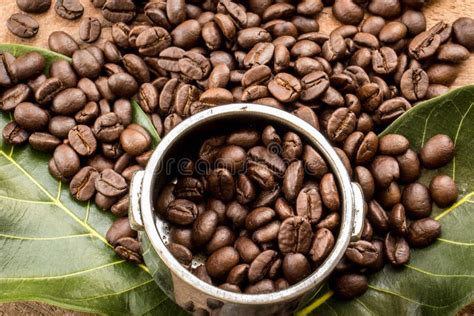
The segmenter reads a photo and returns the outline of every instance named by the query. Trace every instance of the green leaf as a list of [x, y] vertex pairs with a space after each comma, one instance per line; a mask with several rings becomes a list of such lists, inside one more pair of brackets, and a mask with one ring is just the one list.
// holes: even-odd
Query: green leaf
[[[29, 146], [12, 147], [0, 141], [0, 303], [16, 301], [39, 301], [70, 309], [89, 312], [116, 315], [179, 315], [185, 313], [166, 297], [154, 281], [145, 266], [128, 263], [118, 257], [105, 239], [106, 232], [114, 220], [112, 213], [100, 211], [93, 203], [79, 203], [70, 196], [67, 185], [62, 184], [49, 175], [48, 168], [49, 155], [35, 151]], [[5, 48], [17, 55], [33, 50], [43, 52], [43, 50], [31, 49], [21, 45], [2, 45], [0, 51]], [[12, 119], [8, 113], [0, 113], [0, 130]], [[67, 58], [60, 55], [47, 52], [49, 62], [56, 58]], [[134, 109], [134, 113], [138, 116], [141, 110]], [[142, 124], [143, 118], [139, 118], [135, 121]]]
[[418, 151], [428, 139], [436, 134], [441, 133], [449, 135], [456, 142], [456, 155], [451, 163], [439, 170], [424, 170], [420, 181], [426, 185], [435, 174], [444, 173], [453, 177], [456, 181], [461, 195], [457, 203], [447, 209], [441, 209], [434, 207], [432, 216], [442, 223], [442, 235], [435, 244], [427, 248], [412, 250], [411, 260], [405, 267], [398, 269], [387, 266], [380, 272], [369, 277], [369, 290], [360, 298], [347, 302], [343, 302], [333, 299], [330, 290], [322, 291], [309, 307], [300, 311], [299, 315], [364, 315], [453, 315], [462, 310], [468, 310], [474, 300], [474, 231], [472, 227], [474, 220], [474, 86], [469, 86], [451, 92], [441, 97], [421, 103], [394, 122], [381, 134], [396, 133], [403, 134], [410, 140], [412, 148]]

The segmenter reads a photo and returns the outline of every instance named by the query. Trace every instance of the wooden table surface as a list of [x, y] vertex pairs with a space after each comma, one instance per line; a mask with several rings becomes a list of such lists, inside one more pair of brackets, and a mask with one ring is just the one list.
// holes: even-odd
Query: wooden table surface
[[[73, 21], [64, 20], [57, 15], [52, 7], [48, 12], [34, 16], [40, 24], [40, 29], [37, 35], [31, 39], [21, 39], [11, 34], [4, 26], [6, 21], [12, 13], [20, 12], [16, 5], [15, 0], [0, 0], [0, 24], [1, 28], [0, 37], [0, 43], [16, 43], [48, 48], [47, 42], [49, 34], [54, 31], [59, 30], [65, 31], [75, 38], [78, 43], [81, 43], [78, 34], [78, 28], [81, 20]], [[425, 6], [424, 11], [427, 18], [429, 27], [440, 21], [444, 21], [450, 23], [454, 22], [458, 17], [465, 16], [474, 18], [474, 0], [431, 0], [429, 5]], [[67, 311], [54, 307], [39, 303], [31, 302], [21, 302], [19, 303], [10, 303], [0, 305], [0, 315], [17, 315], [21, 314], [50, 315], [91, 315], [87, 314]], [[471, 58], [459, 67], [459, 76], [452, 87], [457, 87], [470, 84], [474, 84], [474, 54]], [[330, 10], [327, 9], [320, 15], [319, 20], [322, 32], [328, 33], [340, 24], [332, 17]], [[99, 18], [104, 25], [111, 25], [101, 17], [100, 11], [93, 7], [90, 0], [80, 0], [85, 8], [84, 16], [94, 16]], [[107, 38], [110, 38], [110, 29], [106, 28], [101, 39], [99, 45]]]

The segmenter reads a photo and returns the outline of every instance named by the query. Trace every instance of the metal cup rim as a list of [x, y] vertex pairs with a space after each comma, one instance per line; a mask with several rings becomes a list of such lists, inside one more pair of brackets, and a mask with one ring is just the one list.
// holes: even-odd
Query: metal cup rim
[[[313, 290], [327, 278], [341, 259], [351, 239], [355, 214], [353, 193], [350, 178], [341, 160], [331, 145], [321, 133], [305, 121], [285, 111], [263, 105], [240, 103], [233, 103], [212, 108], [198, 113], [185, 120], [175, 127], [169, 134], [164, 137], [153, 153], [145, 170], [141, 191], [140, 205], [144, 227], [147, 235], [154, 249], [172, 273], [176, 275], [191, 286], [204, 293], [216, 299], [237, 304], [258, 305], [271, 304], [296, 299]], [[323, 263], [306, 278], [284, 290], [266, 294], [245, 294], [226, 291], [202, 281], [181, 265], [168, 250], [156, 227], [155, 220], [162, 221], [153, 212], [153, 206], [152, 194], [155, 172], [166, 152], [179, 141], [180, 135], [184, 135], [188, 130], [215, 120], [232, 117], [243, 117], [247, 115], [261, 117], [282, 123], [297, 133], [304, 136], [319, 152], [330, 166], [338, 184], [341, 196], [341, 224], [338, 237], [333, 249]]]

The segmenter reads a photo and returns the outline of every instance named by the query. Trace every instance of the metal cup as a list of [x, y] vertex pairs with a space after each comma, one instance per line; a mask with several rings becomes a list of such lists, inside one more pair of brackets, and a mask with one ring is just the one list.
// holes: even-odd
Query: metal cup
[[[145, 170], [137, 172], [133, 178], [130, 190], [130, 205], [129, 216], [132, 228], [138, 231], [142, 246], [144, 260], [156, 282], [169, 297], [179, 305], [190, 312], [205, 310], [214, 315], [282, 315], [291, 313], [298, 306], [299, 302], [308, 298], [328, 277], [342, 257], [350, 241], [359, 240], [362, 230], [365, 213], [363, 194], [359, 185], [351, 181], [347, 171], [334, 149], [321, 133], [304, 121], [289, 113], [267, 106], [238, 103], [212, 108], [199, 113], [185, 120], [172, 130], [160, 143], [151, 157]], [[180, 151], [192, 149], [202, 143], [205, 138], [218, 133], [224, 133], [238, 127], [252, 127], [263, 128], [268, 125], [272, 125], [279, 130], [295, 132], [322, 155], [335, 177], [341, 197], [341, 225], [334, 248], [324, 262], [312, 274], [302, 281], [284, 290], [273, 293], [253, 295], [236, 293], [225, 291], [202, 281], [196, 277], [176, 260], [166, 247], [169, 229], [167, 223], [154, 213], [154, 202], [162, 187], [177, 176], [167, 169], [171, 160], [181, 156]]]

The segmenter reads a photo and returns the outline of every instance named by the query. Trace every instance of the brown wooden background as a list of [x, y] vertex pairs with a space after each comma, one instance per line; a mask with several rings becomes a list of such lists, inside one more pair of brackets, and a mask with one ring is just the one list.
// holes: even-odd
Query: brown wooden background
[[[17, 43], [48, 48], [47, 40], [50, 33], [57, 30], [62, 30], [68, 33], [81, 43], [78, 34], [78, 28], [81, 20], [73, 21], [64, 20], [57, 15], [52, 7], [48, 12], [34, 16], [40, 23], [40, 29], [37, 35], [32, 39], [21, 39], [14, 36], [6, 29], [5, 23], [9, 16], [14, 13], [20, 12], [16, 5], [15, 0], [0, 0], [0, 43]], [[442, 20], [449, 23], [454, 22], [458, 17], [467, 16], [474, 18], [474, 0], [431, 0], [430, 4], [424, 9], [428, 22], [428, 27]], [[67, 311], [44, 304], [33, 302], [19, 302], [19, 303], [0, 304], [0, 315], [91, 315], [87, 314]], [[457, 87], [469, 84], [474, 84], [474, 55], [469, 60], [459, 67], [459, 76], [452, 87]], [[332, 17], [330, 10], [326, 10], [320, 15], [319, 19], [322, 31], [327, 33], [334, 28], [339, 25]], [[99, 11], [92, 6], [90, 0], [80, 0], [85, 8], [84, 16], [96, 16], [107, 26], [108, 22], [104, 21]], [[100, 41], [110, 37], [110, 32], [106, 28]]]

